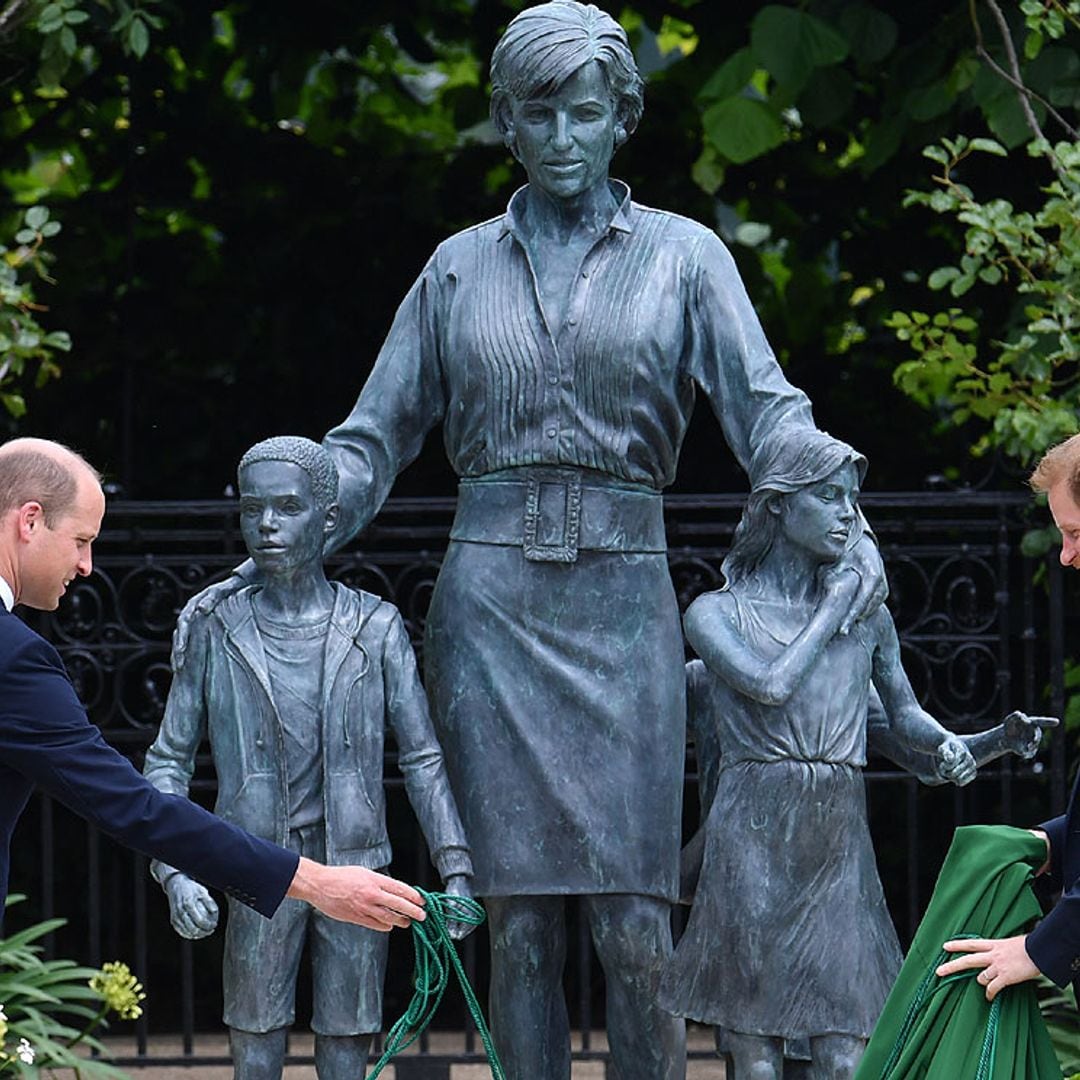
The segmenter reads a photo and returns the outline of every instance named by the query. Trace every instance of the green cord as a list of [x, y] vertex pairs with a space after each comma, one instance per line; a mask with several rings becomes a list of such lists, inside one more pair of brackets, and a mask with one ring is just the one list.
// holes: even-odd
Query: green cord
[[[977, 975], [977, 971], [964, 971], [942, 978], [935, 975], [937, 967], [955, 955], [942, 950], [927, 971], [914, 995], [881, 1075], [881, 1080], [887, 1080], [898, 1062], [919, 1014], [932, 995], [954, 981], [973, 978]], [[991, 1004], [976, 1074], [975, 1080], [992, 1080], [994, 1055], [1001, 1009], [1000, 993]], [[976, 934], [958, 933], [948, 940], [970, 939], [979, 938]]]
[[431, 1022], [442, 999], [452, 968], [460, 984], [471, 1016], [482, 1041], [494, 1080], [506, 1080], [476, 996], [469, 982], [448, 929], [448, 921], [478, 926], [484, 922], [485, 914], [481, 905], [472, 899], [418, 889], [425, 902], [426, 920], [412, 922], [414, 953], [414, 994], [405, 1012], [388, 1032], [384, 1053], [366, 1080], [375, 1080], [392, 1058], [414, 1042]]

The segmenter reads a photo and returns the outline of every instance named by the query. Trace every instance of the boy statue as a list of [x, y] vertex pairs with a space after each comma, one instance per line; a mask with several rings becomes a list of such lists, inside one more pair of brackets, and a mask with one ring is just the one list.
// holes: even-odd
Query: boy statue
[[[471, 858], [402, 619], [394, 606], [371, 594], [327, 581], [322, 563], [325, 540], [338, 523], [338, 473], [325, 449], [306, 438], [283, 436], [261, 441], [246, 452], [238, 468], [242, 536], [263, 578], [195, 620], [187, 650], [173, 656], [175, 674], [159, 734], [146, 755], [145, 776], [163, 791], [187, 796], [198, 746], [208, 736], [218, 779], [216, 813], [250, 831], [320, 861], [382, 869], [390, 863], [383, 785], [384, 728], [393, 728], [408, 795], [447, 893], [470, 896]], [[289, 899], [269, 922], [230, 900], [223, 970], [225, 1022], [230, 1031], [235, 1076], [241, 1080], [277, 1080], [282, 1074], [288, 1026], [294, 1021], [296, 976], [305, 938], [311, 943], [316, 1070], [320, 1080], [353, 1080], [364, 1073], [372, 1036], [380, 1027], [388, 936], [329, 919]], [[211, 934], [219, 918], [216, 904], [201, 884], [157, 861], [151, 871], [168, 896], [173, 927], [186, 938]]]

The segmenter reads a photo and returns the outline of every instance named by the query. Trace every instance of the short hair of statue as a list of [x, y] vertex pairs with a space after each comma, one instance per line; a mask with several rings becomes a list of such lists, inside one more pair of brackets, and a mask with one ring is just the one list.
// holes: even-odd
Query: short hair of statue
[[1046, 492], [1064, 478], [1067, 482], [1070, 494], [1074, 502], [1080, 505], [1080, 433], [1051, 448], [1038, 462], [1029, 479], [1030, 486], [1037, 492]]
[[550, 94], [590, 61], [598, 61], [604, 73], [617, 119], [629, 136], [637, 126], [644, 110], [644, 86], [625, 32], [612, 17], [595, 6], [572, 0], [552, 0], [520, 12], [510, 23], [493, 51], [490, 74], [492, 83], [491, 116], [498, 130], [504, 135], [509, 114], [507, 98], [525, 101]]
[[311, 482], [313, 495], [320, 509], [326, 510], [337, 503], [339, 488], [339, 474], [333, 459], [322, 445], [303, 436], [273, 436], [256, 444], [244, 453], [238, 466], [238, 478], [246, 467], [263, 461], [279, 461], [294, 464], [307, 474]]
[[41, 505], [45, 523], [50, 529], [72, 510], [77, 496], [79, 470], [83, 469], [99, 484], [102, 476], [81, 455], [60, 443], [43, 440], [18, 439], [0, 447], [0, 515], [32, 501]]

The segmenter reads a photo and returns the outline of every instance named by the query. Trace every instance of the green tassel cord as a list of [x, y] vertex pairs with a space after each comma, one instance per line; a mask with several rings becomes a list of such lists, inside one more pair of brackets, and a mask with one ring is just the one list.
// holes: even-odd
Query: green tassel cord
[[394, 1056], [415, 1042], [431, 1022], [441, 1002], [452, 971], [460, 984], [470, 1014], [482, 1041], [494, 1080], [506, 1080], [478, 1001], [465, 973], [448, 928], [450, 922], [479, 926], [485, 921], [485, 914], [481, 905], [472, 899], [418, 889], [425, 902], [426, 920], [412, 922], [414, 953], [414, 993], [406, 1011], [388, 1032], [384, 1052], [366, 1080], [375, 1080]]

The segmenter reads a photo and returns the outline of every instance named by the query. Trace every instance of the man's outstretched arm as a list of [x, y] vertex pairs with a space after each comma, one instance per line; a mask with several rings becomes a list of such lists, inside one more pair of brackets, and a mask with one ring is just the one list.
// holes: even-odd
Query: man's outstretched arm
[[330, 917], [358, 924], [377, 931], [388, 931], [395, 927], [408, 927], [412, 921], [424, 921], [423, 899], [415, 889], [401, 881], [359, 866], [326, 866], [301, 857], [295, 874], [285, 895], [309, 903]]

